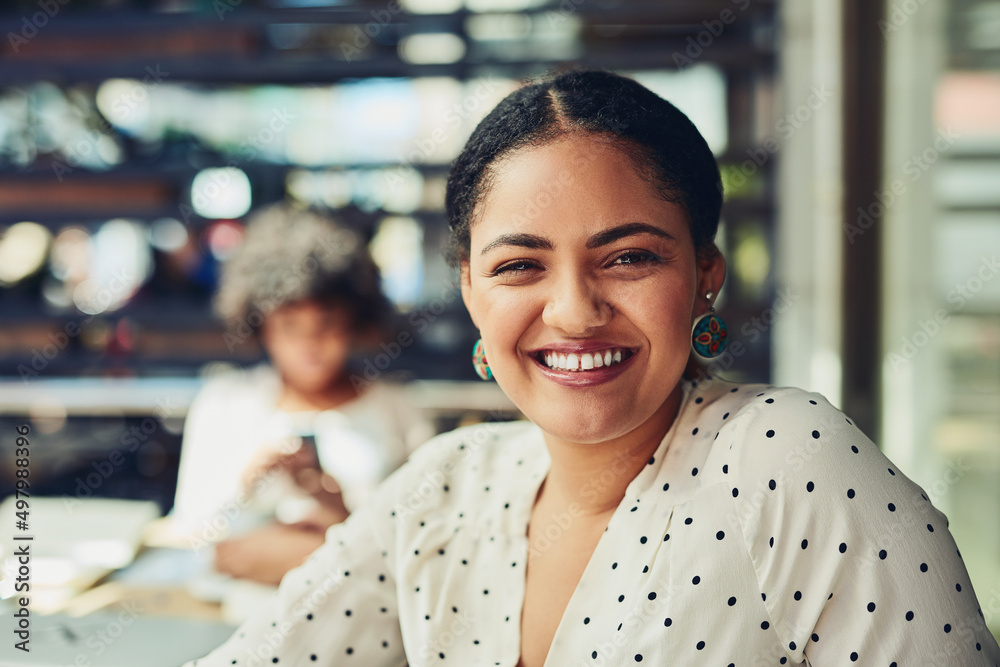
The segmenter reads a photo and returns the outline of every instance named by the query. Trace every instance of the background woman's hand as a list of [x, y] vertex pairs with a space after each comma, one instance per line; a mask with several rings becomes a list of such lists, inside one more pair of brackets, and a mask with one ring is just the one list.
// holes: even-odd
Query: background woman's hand
[[264, 478], [279, 471], [302, 467], [306, 461], [312, 459], [312, 455], [302, 446], [300, 438], [292, 436], [264, 444], [256, 450], [241, 475], [241, 483], [245, 492], [251, 495]]
[[215, 569], [221, 573], [270, 585], [277, 585], [285, 573], [303, 563], [313, 551], [324, 543], [324, 533], [309, 527], [273, 524], [248, 534], [220, 542], [215, 548]]

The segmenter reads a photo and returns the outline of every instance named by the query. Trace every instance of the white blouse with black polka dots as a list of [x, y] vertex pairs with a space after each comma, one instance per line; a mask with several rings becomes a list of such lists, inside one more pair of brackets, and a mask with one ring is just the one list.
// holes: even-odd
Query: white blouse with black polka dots
[[[934, 508], [921, 488], [903, 475], [851, 421], [819, 395], [794, 388], [736, 384], [712, 377], [683, 383], [682, 408], [648, 465], [633, 479], [594, 552], [558, 626], [545, 664], [549, 667], [634, 664], [756, 667], [762, 665], [971, 666], [1000, 664], [1000, 649], [988, 630], [945, 516]], [[516, 666], [520, 651], [520, 620], [528, 555], [527, 527], [534, 498], [550, 462], [540, 429], [527, 422], [474, 425], [433, 438], [382, 484], [378, 497], [329, 530], [325, 545], [284, 578], [270, 611], [248, 621], [220, 648], [189, 665], [323, 665]]]

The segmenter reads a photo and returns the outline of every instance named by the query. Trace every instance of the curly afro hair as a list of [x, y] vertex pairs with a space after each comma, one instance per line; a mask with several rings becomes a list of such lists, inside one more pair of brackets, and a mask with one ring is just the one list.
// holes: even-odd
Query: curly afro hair
[[683, 205], [690, 219], [690, 229], [697, 253], [711, 255], [718, 251], [714, 244], [722, 202], [722, 187], [718, 166], [704, 138], [684, 113], [631, 78], [602, 69], [572, 69], [559, 74], [545, 74], [509, 94], [477, 125], [459, 156], [452, 163], [446, 187], [446, 211], [452, 236], [445, 254], [453, 267], [468, 259], [470, 248], [470, 230], [478, 206], [489, 189], [493, 175], [492, 166], [522, 147], [536, 147], [573, 132], [585, 132], [610, 138], [634, 159], [637, 170], [665, 200]]
[[213, 304], [218, 315], [229, 323], [246, 322], [256, 331], [264, 318], [276, 308], [303, 301], [313, 301], [347, 308], [357, 331], [387, 326], [393, 308], [380, 289], [379, 272], [361, 236], [318, 211], [293, 208], [285, 204], [276, 204], [260, 210], [249, 218], [245, 237], [239, 249], [223, 266], [219, 287]]

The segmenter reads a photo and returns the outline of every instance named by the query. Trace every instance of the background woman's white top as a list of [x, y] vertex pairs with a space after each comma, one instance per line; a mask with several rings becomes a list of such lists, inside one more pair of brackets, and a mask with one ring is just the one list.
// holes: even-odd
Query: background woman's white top
[[[840, 412], [819, 395], [792, 388], [733, 384], [713, 378], [685, 385], [680, 413], [647, 465], [633, 480], [595, 550], [560, 623], [545, 664], [549, 666], [650, 664], [744, 666], [789, 664], [832, 665], [997, 665], [1000, 649], [987, 629], [945, 516]], [[527, 527], [535, 495], [550, 463], [540, 430], [528, 422], [467, 427], [438, 437], [419, 449], [365, 506], [328, 531], [326, 542], [303, 566], [287, 574], [270, 609], [243, 624], [226, 644], [196, 663], [199, 667], [254, 664], [323, 665], [517, 665], [520, 649], [520, 619], [528, 554]]]
[[175, 505], [171, 513], [178, 531], [209, 542], [254, 525], [274, 515], [293, 522], [313, 503], [286, 476], [276, 475], [260, 483], [252, 499], [242, 492], [241, 476], [259, 449], [289, 436], [314, 434], [320, 465], [341, 485], [345, 506], [352, 511], [375, 490], [381, 481], [406, 460], [407, 456], [434, 433], [431, 423], [406, 400], [403, 388], [375, 382], [355, 400], [331, 410], [307, 412], [283, 412], [276, 409], [282, 386], [279, 376], [269, 365], [260, 365], [250, 369], [233, 371], [208, 380], [192, 404], [185, 423]]

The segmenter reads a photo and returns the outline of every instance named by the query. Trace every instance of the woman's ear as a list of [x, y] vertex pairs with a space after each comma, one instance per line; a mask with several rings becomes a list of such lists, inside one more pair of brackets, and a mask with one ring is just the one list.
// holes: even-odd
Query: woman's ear
[[460, 281], [462, 298], [467, 310], [474, 325], [478, 330], [478, 326], [472, 294], [470, 268], [468, 260], [462, 260], [460, 267]]
[[723, 255], [713, 243], [709, 249], [696, 251], [698, 296], [703, 296], [711, 291], [714, 296], [718, 295], [724, 283], [726, 275], [726, 262]]

